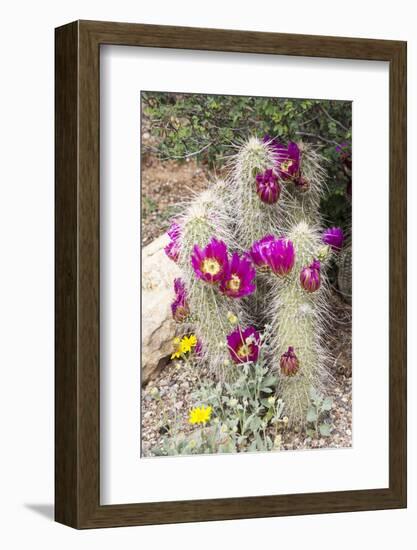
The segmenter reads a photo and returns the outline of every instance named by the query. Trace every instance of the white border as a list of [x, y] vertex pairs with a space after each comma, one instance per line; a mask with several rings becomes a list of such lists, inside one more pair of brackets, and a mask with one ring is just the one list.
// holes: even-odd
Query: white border
[[[101, 47], [101, 252], [101, 334], [101, 504], [247, 496], [340, 490], [380, 488], [388, 486], [388, 116], [388, 64], [381, 62], [297, 58], [277, 56], [198, 52], [115, 46]], [[140, 90], [155, 90], [271, 96], [344, 99], [353, 101], [353, 224], [354, 246], [353, 269], [353, 387], [354, 445], [351, 449], [151, 459], [140, 458], [139, 400], [140, 396], [140, 269], [139, 154], [140, 132]]]

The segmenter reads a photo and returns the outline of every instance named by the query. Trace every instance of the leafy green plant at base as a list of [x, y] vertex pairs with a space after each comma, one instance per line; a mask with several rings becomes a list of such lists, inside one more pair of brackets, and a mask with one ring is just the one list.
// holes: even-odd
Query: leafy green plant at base
[[209, 404], [213, 409], [214, 418], [221, 426], [222, 433], [230, 434], [233, 438], [237, 451], [252, 451], [259, 450], [263, 451], [276, 449], [279, 441], [279, 430], [286, 425], [287, 419], [281, 417], [284, 407], [283, 401], [275, 397], [277, 382], [277, 376], [269, 373], [267, 368], [260, 363], [246, 363], [235, 368], [240, 371], [232, 382], [223, 383], [211, 381], [203, 381], [200, 387], [193, 395], [197, 404]]
[[326, 397], [314, 390], [314, 388], [310, 388], [310, 405], [307, 411], [306, 420], [308, 426], [306, 430], [307, 435], [312, 438], [321, 436], [326, 437], [331, 436], [332, 428], [331, 424], [324, 422], [324, 416], [332, 409], [333, 399], [330, 397]]

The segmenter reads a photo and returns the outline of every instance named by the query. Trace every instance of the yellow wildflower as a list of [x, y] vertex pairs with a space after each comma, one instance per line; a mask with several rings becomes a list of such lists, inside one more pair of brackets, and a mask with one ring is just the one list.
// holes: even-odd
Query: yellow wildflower
[[192, 409], [189, 414], [189, 424], [206, 424], [210, 420], [212, 412], [212, 407], [210, 406], [206, 407], [202, 406], [203, 407], [197, 407]]
[[197, 337], [193, 334], [192, 334], [188, 337], [189, 336], [184, 336], [180, 342], [182, 353], [186, 353], [192, 350], [192, 348], [196, 346], [197, 342]]
[[191, 351], [192, 348], [196, 346], [197, 342], [197, 338], [193, 333], [189, 336], [185, 336], [181, 339], [177, 337], [172, 341], [175, 346], [174, 351], [171, 356], [171, 359], [180, 358], [184, 354]]

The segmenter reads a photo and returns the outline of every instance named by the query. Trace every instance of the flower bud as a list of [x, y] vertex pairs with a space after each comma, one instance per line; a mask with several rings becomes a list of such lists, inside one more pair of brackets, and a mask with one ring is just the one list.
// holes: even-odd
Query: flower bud
[[299, 367], [299, 360], [294, 352], [294, 348], [290, 346], [288, 349], [288, 351], [283, 354], [280, 359], [280, 365], [281, 373], [285, 376], [293, 376], [298, 373]]
[[257, 193], [262, 202], [269, 204], [273, 204], [277, 202], [279, 198], [281, 189], [279, 184], [277, 175], [273, 171], [272, 169], [267, 169], [264, 173], [260, 173], [256, 175], [256, 185]]
[[314, 292], [319, 289], [321, 283], [320, 276], [320, 261], [314, 260], [310, 265], [303, 268], [300, 273], [300, 282], [302, 287], [308, 292]]

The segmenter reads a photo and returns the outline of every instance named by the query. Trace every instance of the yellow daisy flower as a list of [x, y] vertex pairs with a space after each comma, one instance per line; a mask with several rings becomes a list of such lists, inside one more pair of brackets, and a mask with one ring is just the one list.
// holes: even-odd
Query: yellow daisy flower
[[188, 336], [184, 336], [180, 342], [182, 351], [184, 353], [191, 351], [193, 347], [195, 347], [197, 343], [197, 339], [195, 335], [191, 334], [188, 338]]
[[203, 407], [197, 407], [192, 409], [189, 414], [189, 420], [188, 420], [190, 424], [206, 424], [210, 420], [212, 412], [212, 407], [210, 406], [206, 407], [202, 406]]
[[191, 334], [190, 336], [185, 336], [181, 339], [177, 337], [173, 340], [175, 347], [174, 351], [171, 356], [171, 359], [179, 358], [183, 355], [191, 351], [195, 347], [197, 343], [197, 339], [195, 335]]

